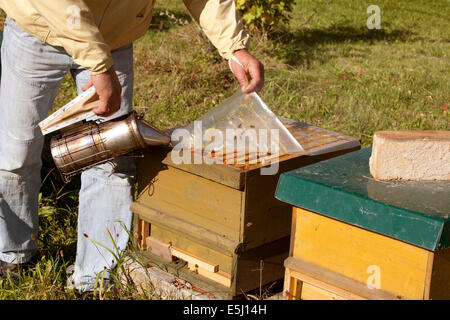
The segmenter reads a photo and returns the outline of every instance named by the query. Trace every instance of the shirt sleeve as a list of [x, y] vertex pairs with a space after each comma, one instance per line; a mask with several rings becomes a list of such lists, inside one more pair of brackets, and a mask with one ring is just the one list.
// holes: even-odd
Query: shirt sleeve
[[249, 42], [249, 36], [243, 27], [242, 21], [235, 7], [234, 0], [183, 0], [190, 13], [200, 26], [208, 38], [218, 50], [220, 55], [226, 59], [230, 59], [234, 51], [241, 49], [247, 49]]
[[41, 16], [47, 23], [50, 30], [74, 61], [76, 63], [86, 68], [92, 75], [102, 73], [108, 70], [113, 64], [109, 46], [105, 42], [97, 26], [94, 21], [93, 16], [89, 8], [83, 0], [31, 0], [30, 2]]

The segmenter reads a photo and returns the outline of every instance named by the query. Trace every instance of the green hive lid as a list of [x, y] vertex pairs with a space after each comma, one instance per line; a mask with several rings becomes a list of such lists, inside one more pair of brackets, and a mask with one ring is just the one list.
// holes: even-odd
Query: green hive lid
[[356, 226], [401, 240], [433, 251], [445, 248], [450, 246], [450, 182], [432, 181], [377, 181], [373, 179], [369, 171], [369, 160], [371, 153], [371, 147], [350, 153], [282, 174], [278, 183], [276, 198], [291, 205], [319, 213]]

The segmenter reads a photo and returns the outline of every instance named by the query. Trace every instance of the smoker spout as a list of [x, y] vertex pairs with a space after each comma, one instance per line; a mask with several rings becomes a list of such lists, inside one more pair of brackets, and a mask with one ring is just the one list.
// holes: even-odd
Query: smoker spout
[[162, 132], [144, 120], [137, 120], [137, 124], [138, 130], [141, 136], [145, 142], [148, 146], [154, 146], [167, 145], [171, 142], [170, 136]]

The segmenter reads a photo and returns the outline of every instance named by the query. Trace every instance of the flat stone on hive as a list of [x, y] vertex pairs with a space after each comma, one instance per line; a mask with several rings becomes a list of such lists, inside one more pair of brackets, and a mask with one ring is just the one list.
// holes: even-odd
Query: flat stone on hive
[[450, 181], [450, 131], [412, 130], [404, 130], [402, 131], [380, 131], [375, 133], [373, 141], [372, 152], [369, 162], [371, 175], [378, 180], [431, 180]]

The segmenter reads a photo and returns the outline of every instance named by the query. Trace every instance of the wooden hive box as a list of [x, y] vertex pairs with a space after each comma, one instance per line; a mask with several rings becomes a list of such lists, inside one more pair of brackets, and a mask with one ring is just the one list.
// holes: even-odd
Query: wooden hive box
[[450, 299], [450, 182], [386, 181], [373, 180], [369, 172], [369, 161], [371, 147], [286, 173], [281, 176], [276, 194], [277, 199], [293, 205], [292, 232], [289, 257], [285, 261], [286, 270], [284, 292], [287, 299]]
[[[151, 148], [138, 163], [138, 196], [131, 208], [134, 214], [134, 234], [150, 263], [157, 263], [167, 270], [176, 273], [192, 283], [206, 289], [221, 298], [233, 298], [243, 293], [282, 278], [284, 273], [283, 261], [288, 256], [291, 214], [290, 206], [274, 198], [276, 186], [280, 173], [359, 149], [360, 145], [359, 140], [302, 123], [282, 119], [283, 123], [307, 151], [314, 152], [314, 156], [287, 154], [280, 156], [278, 173], [274, 175], [261, 175], [260, 168], [271, 162], [214, 164], [176, 164], [172, 161], [170, 150], [166, 148]], [[171, 261], [170, 256], [176, 256], [187, 263], [180, 265], [179, 260]]]

